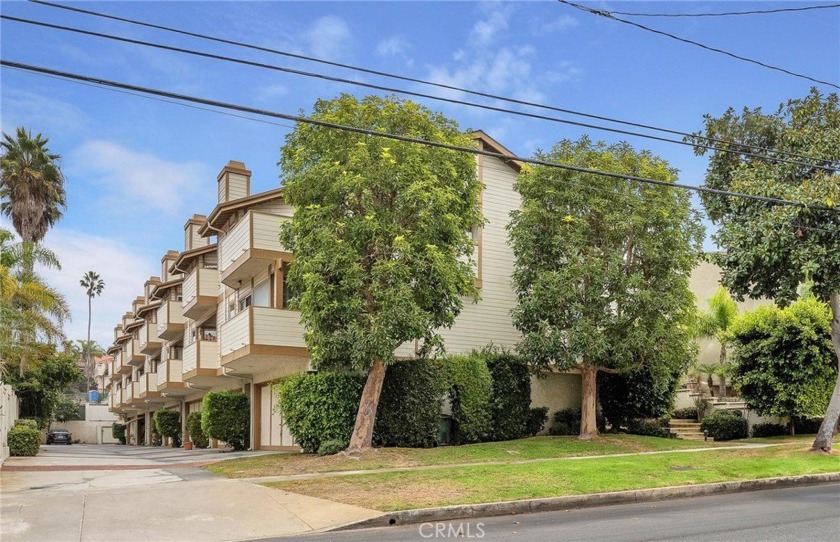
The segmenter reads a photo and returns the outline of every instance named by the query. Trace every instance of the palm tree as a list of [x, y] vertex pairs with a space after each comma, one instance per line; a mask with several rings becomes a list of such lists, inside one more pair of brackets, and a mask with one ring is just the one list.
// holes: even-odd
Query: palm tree
[[729, 331], [738, 314], [738, 308], [736, 302], [722, 285], [709, 300], [709, 311], [698, 316], [697, 337], [716, 339], [721, 345], [719, 363], [714, 369], [705, 368], [711, 379], [712, 374], [716, 374], [719, 378], [719, 394], [722, 398], [726, 394], [727, 352], [727, 344], [729, 340]]
[[91, 342], [90, 336], [91, 332], [92, 308], [92, 297], [101, 295], [105, 285], [99, 274], [93, 271], [89, 271], [85, 273], [80, 281], [80, 285], [86, 289], [89, 302], [89, 314], [87, 330], [87, 342], [85, 368], [85, 373], [89, 383], [92, 379], [93, 375], [93, 370], [91, 358], [91, 350], [90, 346]]
[[31, 270], [36, 263], [47, 267], [61, 269], [56, 255], [44, 247], [31, 242], [15, 243], [13, 233], [0, 227], [0, 360], [5, 361], [15, 357], [19, 362], [21, 374], [27, 361], [38, 357], [37, 339], [55, 343], [64, 337], [62, 325], [69, 316], [69, 309], [63, 296]]
[[23, 242], [40, 242], [45, 236], [47, 232], [62, 216], [62, 209], [67, 207], [64, 185], [64, 177], [57, 163], [61, 155], [50, 153], [47, 147], [48, 139], [39, 134], [34, 137], [22, 127], [18, 127], [14, 139], [4, 132], [0, 147], [2, 151], [0, 158], [0, 171], [3, 175], [0, 179], [0, 212], [11, 219], [13, 225]]

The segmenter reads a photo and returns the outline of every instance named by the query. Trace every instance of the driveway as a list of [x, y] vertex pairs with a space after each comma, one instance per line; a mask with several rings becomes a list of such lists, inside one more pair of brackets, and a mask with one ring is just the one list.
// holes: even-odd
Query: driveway
[[225, 541], [316, 532], [378, 515], [375, 511], [272, 489], [246, 482], [221, 478], [198, 467], [206, 463], [261, 453], [257, 452], [220, 452], [216, 450], [192, 450], [106, 445], [74, 445], [70, 446], [42, 446], [39, 455], [33, 458], [10, 458], [4, 463], [0, 478], [0, 537], [4, 541], [149, 541], [183, 540]]

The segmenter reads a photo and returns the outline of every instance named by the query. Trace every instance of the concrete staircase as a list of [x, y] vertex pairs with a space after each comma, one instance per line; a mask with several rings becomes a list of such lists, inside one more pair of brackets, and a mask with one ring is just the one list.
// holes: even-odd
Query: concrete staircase
[[701, 424], [698, 422], [691, 420], [671, 419], [669, 425], [671, 433], [676, 434], [677, 438], [688, 440], [704, 440], [704, 435], [700, 428]]

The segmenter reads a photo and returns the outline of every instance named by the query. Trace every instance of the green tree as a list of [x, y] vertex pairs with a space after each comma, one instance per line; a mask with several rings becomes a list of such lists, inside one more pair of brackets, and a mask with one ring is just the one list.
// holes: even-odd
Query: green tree
[[94, 369], [91, 357], [90, 338], [92, 314], [92, 301], [93, 297], [101, 295], [105, 285], [99, 274], [93, 271], [89, 271], [85, 273], [80, 281], [80, 285], [85, 288], [88, 299], [88, 309], [87, 344], [85, 362], [85, 372], [88, 382], [88, 386], [92, 385]]
[[761, 307], [738, 318], [732, 328], [732, 342], [735, 351], [733, 379], [747, 405], [762, 415], [790, 416], [792, 429], [794, 416], [815, 418], [822, 416], [830, 400], [837, 369], [835, 355], [831, 341], [831, 313], [826, 305], [808, 296], [783, 309], [771, 306]]
[[40, 242], [45, 236], [47, 232], [61, 217], [66, 204], [64, 177], [58, 164], [60, 156], [50, 152], [47, 147], [48, 139], [39, 134], [34, 137], [23, 126], [16, 129], [15, 138], [3, 132], [3, 140], [0, 144], [2, 151], [0, 158], [0, 171], [3, 175], [0, 179], [0, 212], [11, 218], [13, 226], [24, 242]]
[[20, 401], [20, 417], [38, 417], [41, 428], [46, 427], [53, 418], [56, 409], [60, 402], [66, 387], [83, 376], [77, 367], [73, 356], [65, 353], [57, 353], [53, 345], [40, 345], [41, 357], [38, 363], [26, 369], [21, 376], [9, 374], [9, 383], [13, 388]]
[[[349, 449], [358, 450], [370, 448], [377, 408], [387, 366], [395, 362], [395, 351], [402, 343], [419, 341], [421, 357], [443, 346], [437, 329], [451, 326], [462, 309], [465, 297], [477, 298], [474, 268], [470, 261], [474, 248], [471, 232], [482, 223], [475, 159], [468, 154], [300, 124], [288, 135], [279, 161], [286, 175], [283, 183], [286, 200], [296, 208], [292, 219], [283, 225], [281, 239], [296, 256], [288, 277], [292, 288], [300, 294], [294, 303], [306, 328], [305, 338], [315, 369], [362, 370], [367, 376]], [[471, 146], [470, 137], [460, 132], [456, 123], [413, 102], [372, 96], [359, 100], [347, 94], [333, 100], [318, 100], [311, 116], [316, 119], [460, 146]]]
[[726, 377], [728, 373], [727, 354], [727, 346], [730, 336], [730, 329], [738, 314], [737, 304], [726, 289], [722, 285], [708, 301], [709, 311], [699, 314], [697, 322], [697, 333], [698, 337], [715, 339], [721, 346], [718, 366], [712, 370], [712, 374], [716, 374], [719, 379], [719, 396], [723, 398], [726, 394]]
[[[581, 439], [596, 437], [596, 377], [599, 372], [616, 373], [647, 367], [658, 373], [663, 358], [654, 353], [669, 350], [693, 323], [695, 301], [687, 281], [698, 260], [703, 232], [696, 213], [692, 211], [688, 194], [665, 186], [654, 186], [545, 166], [524, 169], [514, 187], [522, 196], [521, 209], [513, 212], [509, 231], [515, 259], [513, 281], [518, 303], [513, 312], [514, 325], [523, 333], [518, 352], [539, 370], [579, 370], [582, 375]], [[673, 183], [677, 175], [665, 161], [647, 152], [637, 152], [627, 144], [594, 144], [586, 137], [577, 142], [562, 140], [550, 152], [537, 154], [539, 160], [646, 177]]]
[[32, 269], [36, 263], [47, 267], [61, 269], [56, 255], [43, 246], [30, 242], [15, 242], [13, 234], [8, 230], [0, 228], [0, 323], [0, 356], [5, 373], [5, 364], [10, 362], [18, 364], [21, 375], [28, 364], [38, 359], [41, 354], [39, 341], [56, 342], [64, 337], [62, 325], [69, 316], [69, 309], [63, 296], [49, 285]]
[[[832, 311], [831, 338], [840, 365], [840, 211], [840, 181], [835, 168], [840, 159], [840, 111], [837, 94], [824, 96], [814, 89], [805, 98], [790, 100], [771, 113], [765, 113], [760, 109], [728, 110], [720, 117], [705, 116], [705, 131], [696, 134], [695, 142], [702, 142], [704, 136], [731, 141], [730, 149], [739, 150], [745, 144], [769, 148], [777, 152], [819, 157], [812, 160], [818, 167], [809, 167], [716, 151], [711, 154], [704, 184], [711, 188], [779, 197], [798, 202], [803, 206], [770, 205], [707, 193], [702, 199], [709, 216], [718, 227], [715, 240], [723, 252], [716, 257], [723, 270], [722, 282], [737, 299], [768, 297], [783, 306], [796, 299], [799, 286], [810, 281], [813, 294], [820, 300], [828, 303]], [[839, 374], [820, 430], [812, 446], [814, 450], [830, 451], [832, 438], [840, 416], [840, 378]], [[696, 154], [705, 154], [709, 149], [696, 147]]]

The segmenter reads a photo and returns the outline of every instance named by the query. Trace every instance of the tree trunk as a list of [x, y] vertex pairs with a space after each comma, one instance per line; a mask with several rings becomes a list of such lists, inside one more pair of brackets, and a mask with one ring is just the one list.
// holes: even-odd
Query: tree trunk
[[355, 424], [347, 452], [360, 452], [371, 448], [374, 425], [382, 388], [386, 371], [386, 367], [381, 360], [374, 360], [368, 374], [362, 394]]
[[598, 436], [596, 412], [596, 377], [598, 369], [588, 365], [584, 365], [582, 369], [582, 400], [581, 409], [580, 440], [590, 440]]
[[86, 360], [85, 364], [86, 372], [87, 386], [90, 391], [92, 376], [91, 357], [90, 352], [91, 348], [90, 341], [91, 326], [92, 312], [92, 296], [89, 295], [89, 314], [87, 330]]
[[726, 380], [723, 372], [727, 355], [726, 346], [722, 344], [721, 348], [720, 361], [720, 372], [718, 373], [719, 381], [719, 396], [722, 398], [726, 396]]
[[838, 374], [833, 393], [824, 418], [812, 447], [812, 451], [818, 451], [831, 452], [833, 435], [835, 434], [840, 416], [840, 293], [835, 292], [830, 295], [830, 305], [832, 313], [831, 334], [832, 341], [838, 361]]

